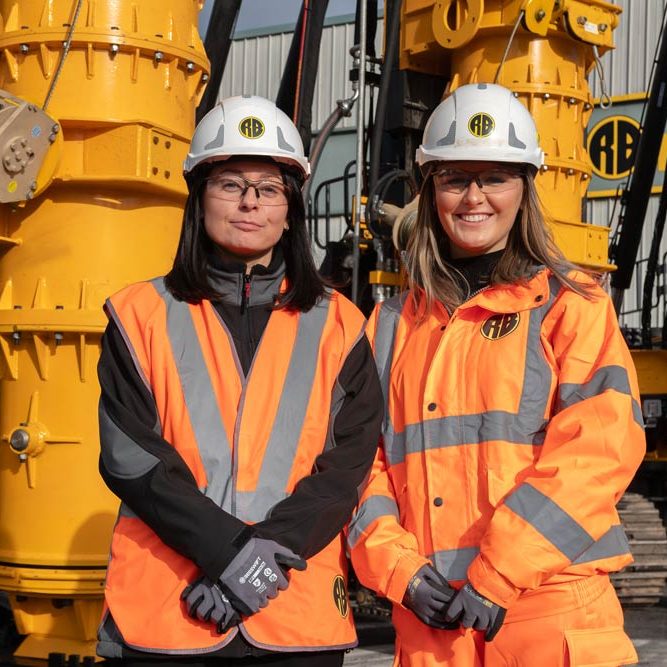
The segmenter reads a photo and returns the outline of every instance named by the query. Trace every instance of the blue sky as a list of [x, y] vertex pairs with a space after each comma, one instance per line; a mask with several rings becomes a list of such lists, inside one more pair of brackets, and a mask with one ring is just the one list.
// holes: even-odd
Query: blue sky
[[[291, 23], [295, 24], [303, 0], [242, 0], [242, 3], [236, 26], [236, 31], [241, 31]], [[327, 16], [331, 17], [355, 13], [356, 0], [329, 0]], [[204, 38], [214, 0], [206, 0], [204, 8], [200, 14], [199, 27]], [[382, 6], [383, 2], [379, 1], [377, 5]]]

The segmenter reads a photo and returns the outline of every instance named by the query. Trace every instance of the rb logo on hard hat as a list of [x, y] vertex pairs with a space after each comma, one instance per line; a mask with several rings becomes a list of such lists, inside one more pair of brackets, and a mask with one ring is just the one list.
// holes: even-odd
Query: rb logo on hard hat
[[468, 124], [468, 128], [471, 134], [479, 138], [487, 137], [492, 133], [495, 128], [495, 120], [488, 114], [483, 112], [479, 112], [470, 117]]

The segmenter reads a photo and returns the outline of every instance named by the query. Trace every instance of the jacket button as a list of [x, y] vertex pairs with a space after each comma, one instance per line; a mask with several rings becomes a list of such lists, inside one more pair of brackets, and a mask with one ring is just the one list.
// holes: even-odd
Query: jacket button
[[428, 404], [427, 409], [430, 411], [435, 411], [436, 407], [437, 407], [435, 402], [434, 404], [433, 402]]
[[439, 507], [443, 505], [443, 499], [440, 497], [436, 497], [435, 499], [434, 497], [433, 504], [437, 507]]
[[535, 298], [535, 302], [541, 302], [543, 299], [544, 298], [543, 295], [537, 295]]
[[441, 331], [444, 331], [446, 329], [446, 325], [442, 325], [440, 328]]

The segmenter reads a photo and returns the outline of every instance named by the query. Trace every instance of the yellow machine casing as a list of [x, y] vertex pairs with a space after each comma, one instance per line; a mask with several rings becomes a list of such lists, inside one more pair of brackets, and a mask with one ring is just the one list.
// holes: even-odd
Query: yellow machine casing
[[[33, 196], [22, 204], [3, 204], [0, 213], [0, 589], [8, 592], [19, 632], [28, 635], [16, 655], [44, 658], [51, 652], [93, 656], [95, 634], [103, 603], [103, 582], [118, 501], [106, 489], [98, 473], [97, 379], [96, 368], [106, 318], [101, 308], [106, 297], [126, 284], [165, 273], [172, 263], [179, 233], [186, 190], [181, 167], [194, 126], [194, 110], [208, 78], [208, 64], [196, 26], [202, 0], [33, 0], [0, 0], [0, 88], [41, 108], [49, 97], [47, 112], [56, 120], [60, 144]], [[0, 159], [9, 148], [0, 144]], [[70, 36], [69, 53], [62, 59]]]

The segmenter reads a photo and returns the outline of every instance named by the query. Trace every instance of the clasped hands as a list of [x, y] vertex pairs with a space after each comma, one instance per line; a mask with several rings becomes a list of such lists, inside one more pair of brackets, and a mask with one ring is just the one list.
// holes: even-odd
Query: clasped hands
[[287, 568], [302, 570], [306, 569], [306, 562], [292, 551], [272, 540], [251, 537], [227, 566], [216, 582], [204, 576], [186, 587], [181, 595], [190, 617], [215, 624], [217, 632], [221, 634], [241, 622], [241, 616], [250, 616], [264, 607], [282, 591], [286, 589], [289, 583], [286, 573]]
[[406, 590], [403, 602], [423, 623], [438, 629], [455, 629], [461, 626], [485, 632], [485, 640], [490, 641], [496, 636], [505, 618], [506, 610], [478, 593], [468, 582], [457, 592], [429, 563], [420, 568], [410, 581]]

